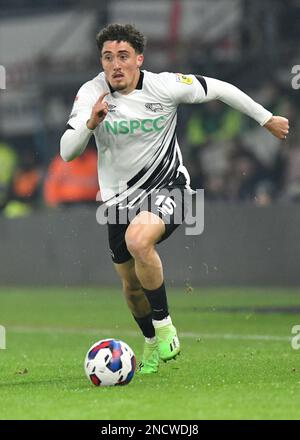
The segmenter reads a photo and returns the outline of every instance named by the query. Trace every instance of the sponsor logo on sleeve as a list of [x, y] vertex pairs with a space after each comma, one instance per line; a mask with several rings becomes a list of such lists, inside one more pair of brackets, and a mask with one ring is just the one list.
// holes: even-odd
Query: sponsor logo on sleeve
[[193, 83], [193, 79], [192, 76], [186, 75], [180, 74], [182, 73], [177, 73], [176, 76], [176, 81], [179, 82], [189, 85], [191, 85]]

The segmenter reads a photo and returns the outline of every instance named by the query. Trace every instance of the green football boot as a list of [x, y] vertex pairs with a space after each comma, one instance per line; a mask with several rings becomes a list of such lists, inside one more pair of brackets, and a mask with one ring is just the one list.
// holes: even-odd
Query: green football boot
[[177, 335], [176, 328], [171, 324], [167, 325], [156, 329], [156, 334], [158, 346], [158, 353], [161, 360], [166, 361], [173, 359], [175, 359], [178, 354], [179, 356], [180, 350], [180, 344]]
[[144, 345], [144, 349], [142, 359], [138, 367], [138, 370], [140, 374], [149, 374], [156, 373], [158, 370], [159, 360], [158, 347], [156, 342], [151, 344], [145, 341]]

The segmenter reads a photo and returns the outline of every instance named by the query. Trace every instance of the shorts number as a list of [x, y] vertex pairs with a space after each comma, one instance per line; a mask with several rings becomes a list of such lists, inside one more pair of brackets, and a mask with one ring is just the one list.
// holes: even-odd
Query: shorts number
[[155, 202], [155, 205], [158, 206], [158, 211], [165, 215], [167, 214], [172, 215], [176, 206], [176, 204], [172, 198], [164, 195], [158, 195]]

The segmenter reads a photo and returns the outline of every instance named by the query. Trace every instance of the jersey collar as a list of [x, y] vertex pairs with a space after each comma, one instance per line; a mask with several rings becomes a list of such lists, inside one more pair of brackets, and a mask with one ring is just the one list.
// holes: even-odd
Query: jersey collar
[[144, 72], [142, 71], [140, 71], [140, 76], [137, 84], [136, 89], [141, 90], [143, 88]]
[[[136, 90], [142, 90], [143, 87], [144, 73], [143, 71], [140, 71], [140, 74], [138, 82], [136, 86]], [[114, 93], [115, 91], [111, 85], [112, 84], [108, 83], [109, 88], [111, 93]]]

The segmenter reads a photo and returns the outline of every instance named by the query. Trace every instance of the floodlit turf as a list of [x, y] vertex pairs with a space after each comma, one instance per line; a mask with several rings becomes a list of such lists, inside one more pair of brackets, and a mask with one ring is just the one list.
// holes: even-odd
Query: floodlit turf
[[[83, 362], [87, 349], [99, 339], [111, 337], [122, 339], [132, 347], [139, 359], [141, 354], [142, 340], [117, 288], [83, 288], [7, 289], [1, 288], [0, 293], [0, 323], [6, 327], [7, 337], [7, 350], [0, 350], [0, 419], [119, 419], [124, 420], [147, 419], [152, 420], [173, 419], [300, 419], [300, 350], [293, 350], [290, 342], [292, 326], [300, 324], [300, 290], [273, 289], [196, 289], [188, 294], [184, 289], [169, 289], [169, 301], [174, 323], [178, 328], [182, 346], [182, 353], [178, 360], [161, 365], [159, 373], [148, 377], [139, 377], [137, 373], [130, 384], [124, 387], [98, 388], [89, 383], [83, 372]], [[296, 306], [295, 312], [279, 308]]]

